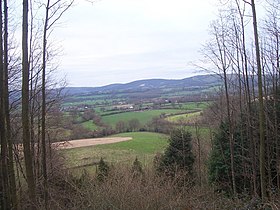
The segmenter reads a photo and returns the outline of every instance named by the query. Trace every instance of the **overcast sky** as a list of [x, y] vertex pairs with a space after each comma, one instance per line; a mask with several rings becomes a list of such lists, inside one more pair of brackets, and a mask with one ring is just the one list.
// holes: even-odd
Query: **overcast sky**
[[214, 19], [217, 12], [216, 1], [210, 0], [189, 1], [185, 0], [102, 0], [96, 1], [92, 4], [85, 1], [79, 0], [75, 4], [67, 13], [63, 18], [63, 27], [56, 28], [56, 37], [63, 49], [63, 56], [60, 57], [60, 74], [66, 74], [67, 80], [69, 86], [99, 86], [114, 83], [124, 83], [140, 79], [159, 78], [166, 78], [173, 79], [189, 77], [197, 73], [190, 62], [199, 60], [200, 56], [199, 51], [201, 47], [207, 40], [210, 21]]

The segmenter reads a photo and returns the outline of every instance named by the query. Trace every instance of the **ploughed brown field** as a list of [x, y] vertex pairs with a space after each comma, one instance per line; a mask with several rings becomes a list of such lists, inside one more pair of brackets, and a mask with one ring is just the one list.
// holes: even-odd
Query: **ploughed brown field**
[[86, 139], [72, 140], [68, 141], [60, 142], [53, 143], [53, 146], [58, 149], [70, 149], [74, 148], [91, 146], [104, 144], [108, 144], [120, 142], [127, 141], [133, 139], [130, 137], [108, 137], [104, 138], [94, 138]]

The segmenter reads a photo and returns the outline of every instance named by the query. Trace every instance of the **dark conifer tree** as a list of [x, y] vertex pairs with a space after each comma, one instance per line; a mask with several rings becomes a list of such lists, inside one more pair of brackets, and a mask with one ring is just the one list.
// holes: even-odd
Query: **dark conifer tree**
[[132, 172], [134, 176], [142, 175], [143, 174], [143, 170], [141, 162], [139, 161], [137, 157], [136, 157], [135, 161], [133, 163], [132, 168]]
[[184, 128], [177, 128], [179, 129], [174, 129], [171, 133], [170, 137], [170, 141], [169, 145], [162, 156], [159, 164], [158, 169], [159, 172], [163, 172], [168, 175], [174, 176], [176, 172], [185, 172], [189, 174], [190, 176], [193, 172], [193, 166], [195, 158], [194, 155], [192, 151], [192, 143], [191, 145], [192, 138], [190, 132], [186, 131]]
[[107, 163], [102, 159], [104, 158], [101, 158], [99, 162], [98, 167], [97, 179], [102, 182], [105, 181], [106, 177], [108, 177], [109, 173], [109, 167]]

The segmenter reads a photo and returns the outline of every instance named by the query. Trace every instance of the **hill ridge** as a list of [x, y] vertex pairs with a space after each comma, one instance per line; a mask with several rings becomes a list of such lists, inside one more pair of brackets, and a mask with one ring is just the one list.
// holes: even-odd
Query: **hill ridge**
[[79, 94], [98, 93], [109, 93], [132, 92], [140, 92], [147, 91], [153, 89], [165, 89], [163, 88], [173, 89], [192, 88], [217, 86], [221, 84], [221, 80], [219, 76], [212, 74], [206, 75], [199, 75], [185, 78], [181, 79], [146, 79], [136, 80], [131, 82], [125, 83], [116, 83], [98, 87], [66, 87], [65, 90], [68, 94], [76, 94], [81, 93]]

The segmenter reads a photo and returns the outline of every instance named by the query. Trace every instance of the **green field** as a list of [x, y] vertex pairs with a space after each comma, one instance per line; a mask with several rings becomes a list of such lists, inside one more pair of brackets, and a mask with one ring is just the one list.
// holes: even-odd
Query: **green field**
[[64, 106], [72, 106], [87, 105], [94, 105], [98, 102], [103, 102], [103, 100], [82, 100], [80, 101], [70, 102], [66, 102], [61, 105]]
[[102, 117], [103, 122], [114, 127], [118, 121], [123, 121], [127, 122], [132, 119], [138, 119], [141, 125], [142, 124], [143, 125], [147, 123], [153, 119], [153, 118], [161, 115], [162, 114], [166, 114], [166, 115], [182, 113], [182, 110], [176, 109], [161, 109], [159, 110], [150, 110], [146, 111], [130, 112], [126, 112], [118, 114], [111, 115], [105, 116]]
[[129, 133], [124, 133], [113, 136], [124, 137], [132, 137], [132, 140], [129, 141], [110, 144], [93, 146], [72, 149], [64, 150], [62, 151], [67, 161], [67, 166], [70, 168], [91, 164], [92, 163], [93, 167], [99, 161], [101, 157], [106, 161], [110, 163], [121, 163], [132, 164], [136, 157], [142, 162], [145, 167], [152, 164], [154, 156], [159, 152], [163, 152], [168, 143], [167, 136], [162, 134], [146, 132], [133, 132]]
[[182, 109], [195, 110], [202, 110], [208, 107], [209, 106], [209, 102], [186, 102], [188, 103], [184, 103], [182, 106]]
[[[132, 140], [110, 144], [99, 145], [93, 146], [70, 149], [65, 150], [61, 151], [64, 156], [66, 161], [66, 165], [72, 172], [76, 176], [80, 176], [84, 170], [91, 174], [95, 173], [97, 169], [97, 164], [102, 157], [110, 165], [118, 166], [119, 164], [123, 165], [132, 165], [132, 164], [136, 157], [138, 158], [144, 167], [148, 167], [152, 166], [154, 158], [156, 154], [163, 153], [168, 144], [168, 136], [163, 134], [147, 132], [132, 132], [128, 133], [122, 133], [113, 136], [124, 137], [132, 137]], [[210, 135], [211, 135], [209, 128], [200, 127], [198, 128], [199, 136], [196, 135], [196, 128], [193, 126], [187, 126], [186, 129], [192, 133], [193, 141], [196, 142], [198, 137], [203, 141], [207, 141], [207, 139], [211, 139]]]
[[167, 117], [166, 119], [171, 122], [176, 123], [182, 122], [185, 123], [190, 123], [194, 122], [199, 119], [199, 118], [201, 115], [201, 111], [199, 111], [197, 112], [189, 113], [176, 115]]
[[100, 127], [94, 124], [92, 120], [91, 120], [81, 123], [82, 126], [92, 131], [97, 130], [100, 128]]

